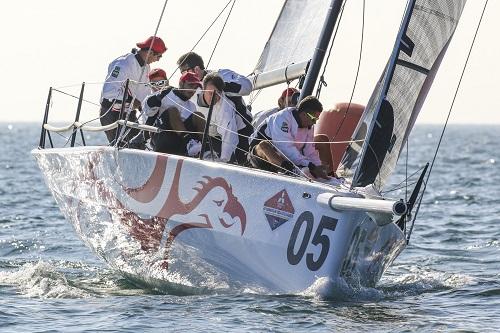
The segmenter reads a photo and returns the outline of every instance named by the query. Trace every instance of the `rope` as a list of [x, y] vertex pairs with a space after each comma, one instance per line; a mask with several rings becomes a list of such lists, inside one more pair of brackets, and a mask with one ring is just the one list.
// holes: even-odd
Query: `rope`
[[347, 108], [341, 121], [332, 139], [334, 141], [339, 132], [342, 127], [343, 123], [344, 123], [350, 108], [357, 84], [358, 79], [360, 71], [361, 62], [363, 53], [364, 36], [365, 24], [365, 17], [366, 11], [365, 4], [365, 0], [363, 0], [362, 15], [362, 22], [361, 37], [359, 55], [357, 68], [353, 87]]
[[[386, 194], [387, 193], [393, 192], [402, 189], [407, 188], [409, 186], [413, 185], [417, 183], [417, 181], [411, 182], [413, 183], [409, 183], [404, 181], [402, 182], [405, 182], [405, 185], [393, 188], [392, 189], [381, 192], [382, 193]], [[408, 199], [405, 199], [405, 203], [407, 200]]]
[[209, 66], [215, 51], [221, 38], [227, 23], [229, 18], [231, 15], [233, 9], [236, 2], [236, 0], [234, 0], [224, 23], [221, 31], [216, 42], [208, 61], [206, 67], [209, 68]]
[[[55, 88], [53, 88], [52, 91], [55, 91], [68, 96], [72, 97], [76, 99], [78, 99], [80, 98], [76, 96], [65, 92], [57, 89]], [[100, 107], [100, 104], [95, 103], [91, 101], [84, 99], [81, 100], [83, 101], [90, 104]]]
[[414, 215], [412, 221], [407, 240], [409, 242], [416, 218], [420, 209], [424, 193], [425, 193], [430, 176], [442, 142], [447, 126], [449, 120], [463, 79], [474, 46], [484, 15], [486, 9], [488, 4], [488, 0], [486, 0], [471, 44], [465, 63], [463, 67], [461, 75], [455, 91], [454, 96], [447, 115], [446, 120], [444, 125], [436, 148], [430, 167], [429, 172], [424, 183], [424, 187], [418, 201], [418, 204]]
[[[77, 84], [73, 84], [56, 87], [54, 88], [57, 89], [72, 88], [77, 87], [81, 87], [81, 84], [79, 83]], [[95, 85], [99, 84], [100, 85], [105, 83], [107, 81], [101, 81], [97, 82], [85, 82], [85, 84], [86, 86], [91, 85]], [[122, 81], [124, 80], [119, 80], [115, 81], [108, 81], [108, 83], [124, 82]]]
[[404, 180], [397, 184], [392, 188], [387, 190], [381, 191], [381, 193], [386, 193], [394, 191], [396, 189], [413, 177], [422, 170], [423, 170], [424, 167], [421, 167], [410, 175], [411, 176], [406, 176], [406, 178]]
[[343, 2], [338, 20], [338, 23], [335, 30], [328, 53], [323, 70], [322, 74], [320, 76], [320, 80], [316, 93], [316, 97], [319, 98], [321, 93], [322, 88], [323, 84], [326, 88], [327, 85], [325, 81], [324, 82], [324, 77], [329, 61], [334, 44], [337, 34], [339, 30], [345, 6], [347, 2], [347, 0]]
[[[146, 59], [148, 59], [150, 54], [151, 54], [151, 49], [154, 42], [154, 38], [156, 38], [161, 22], [163, 17], [168, 0], [165, 0], [159, 19], [149, 48], [146, 55]], [[124, 127], [120, 129], [120, 132], [116, 141], [114, 145], [114, 147], [118, 147], [119, 143], [122, 141], [123, 137], [127, 135], [127, 127], [126, 125], [129, 119], [131, 113], [127, 112], [125, 119]], [[146, 65], [142, 66], [141, 73], [139, 77], [142, 78], [144, 74], [144, 71], [150, 66]], [[130, 101], [130, 105], [134, 106], [133, 105], [137, 97], [133, 96], [131, 103]], [[122, 102], [125, 103], [125, 101]]]
[[[229, 0], [222, 10], [219, 13], [202, 35], [190, 50], [190, 52], [193, 51], [200, 42], [219, 18], [225, 10], [233, 0]], [[172, 73], [169, 78], [169, 81], [177, 71], [179, 68], [179, 64], [174, 71]], [[183, 62], [182, 60], [181, 64]]]

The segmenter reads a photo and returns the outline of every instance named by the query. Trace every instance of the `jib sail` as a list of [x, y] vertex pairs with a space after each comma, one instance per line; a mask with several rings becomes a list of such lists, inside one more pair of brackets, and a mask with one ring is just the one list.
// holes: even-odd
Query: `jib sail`
[[466, 0], [410, 0], [398, 35], [392, 55], [367, 105], [365, 112], [354, 133], [353, 140], [343, 157], [340, 172], [345, 175], [352, 178], [352, 186], [366, 186], [373, 183], [378, 190], [382, 188], [395, 168], [398, 158], [419, 113], [439, 66], [453, 35], [465, 4]]

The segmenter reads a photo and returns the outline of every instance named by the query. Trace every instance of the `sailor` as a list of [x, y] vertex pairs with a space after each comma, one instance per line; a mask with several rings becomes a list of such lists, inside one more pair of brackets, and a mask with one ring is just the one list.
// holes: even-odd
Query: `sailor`
[[203, 108], [208, 108], [213, 98], [213, 109], [209, 129], [210, 149], [214, 151], [217, 155], [216, 157], [212, 156], [214, 160], [225, 162], [233, 161], [236, 149], [239, 142], [238, 131], [246, 126], [240, 117], [238, 117], [235, 111], [235, 104], [223, 93], [225, 84], [221, 76], [215, 72], [205, 75], [203, 82], [203, 91], [198, 93], [197, 100], [197, 105]]
[[[217, 72], [224, 82], [224, 97], [223, 101], [230, 101], [233, 105], [238, 123], [243, 126], [238, 126], [238, 140], [237, 147], [231, 160], [241, 164], [246, 163], [246, 157], [249, 147], [249, 136], [253, 133], [253, 128], [251, 124], [252, 120], [252, 114], [248, 109], [242, 97], [250, 94], [253, 88], [252, 82], [246, 77], [228, 69], [221, 69], [214, 71], [205, 69], [204, 61], [201, 56], [194, 52], [189, 52], [179, 57], [177, 63], [181, 72], [193, 72], [202, 80], [208, 73]], [[205, 114], [208, 112], [208, 108], [198, 103], [199, 110]], [[223, 104], [231, 104], [225, 102]]]
[[300, 174], [299, 169], [306, 168], [313, 178], [320, 178], [329, 179], [328, 172], [328, 166], [321, 162], [319, 153], [314, 144], [314, 125], [318, 119], [323, 109], [321, 102], [315, 96], [307, 96], [299, 103], [297, 107], [288, 107], [268, 117], [254, 133], [250, 142], [250, 152], [248, 156], [250, 164], [254, 167], [273, 172], [284, 171], [289, 174]]
[[154, 151], [181, 155], [186, 156], [196, 156], [201, 150], [201, 139], [205, 125], [204, 116], [197, 111], [195, 104], [190, 99], [195, 93], [197, 89], [202, 87], [202, 83], [195, 74], [187, 72], [181, 76], [179, 83], [179, 88], [168, 88], [157, 92], [149, 96], [144, 100], [143, 107], [144, 114], [148, 117], [146, 123], [148, 125], [154, 125], [162, 130], [160, 133], [154, 133], [151, 138], [151, 141]]
[[299, 90], [295, 88], [288, 88], [283, 91], [278, 100], [278, 107], [273, 108], [268, 110], [264, 110], [259, 112], [255, 114], [253, 118], [252, 125], [254, 128], [258, 128], [266, 118], [275, 113], [287, 107], [296, 106], [299, 98], [300, 94]]
[[155, 68], [150, 71], [148, 75], [150, 85], [152, 92], [156, 92], [165, 88], [169, 86], [169, 81], [166, 73], [163, 69], [159, 68]]
[[[168, 88], [169, 86], [169, 81], [166, 73], [163, 69], [159, 68], [155, 68], [150, 71], [148, 75], [149, 81], [149, 85], [151, 89], [150, 93], [154, 93]], [[141, 111], [137, 121], [141, 124], [146, 124], [147, 117], [144, 112]]]
[[[151, 91], [147, 84], [149, 81], [148, 76], [150, 64], [159, 60], [167, 49], [163, 41], [160, 37], [151, 36], [143, 42], [137, 43], [138, 50], [134, 48], [131, 52], [115, 59], [108, 67], [108, 71], [102, 91], [101, 98], [100, 122], [103, 126], [113, 123], [118, 120], [121, 107], [125, 84], [126, 79], [130, 79], [128, 90], [128, 98], [126, 102], [126, 112], [130, 113], [129, 120], [136, 121], [137, 119], [132, 109], [136, 108], [140, 109], [143, 100]], [[115, 140], [116, 128], [105, 132], [110, 143]], [[127, 138], [133, 137], [137, 132], [131, 130]], [[125, 119], [126, 114], [122, 115]]]

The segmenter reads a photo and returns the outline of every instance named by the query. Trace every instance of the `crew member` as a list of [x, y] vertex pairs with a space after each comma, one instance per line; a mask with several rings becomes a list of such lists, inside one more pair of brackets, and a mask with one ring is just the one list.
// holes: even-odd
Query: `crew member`
[[155, 93], [147, 97], [143, 104], [144, 113], [147, 117], [146, 125], [154, 125], [164, 131], [152, 134], [151, 141], [154, 151], [189, 156], [195, 156], [201, 151], [201, 144], [200, 142], [205, 125], [204, 116], [198, 112], [195, 105], [190, 99], [195, 93], [197, 89], [202, 87], [202, 83], [195, 74], [187, 72], [182, 75], [179, 81], [179, 88], [169, 88]]
[[[103, 126], [113, 123], [118, 120], [124, 93], [125, 81], [129, 78], [128, 95], [125, 107], [126, 112], [122, 115], [125, 119], [126, 113], [130, 113], [129, 120], [136, 121], [137, 119], [132, 109], [136, 108], [140, 109], [141, 104], [143, 100], [150, 92], [148, 85], [149, 64], [158, 61], [167, 49], [163, 41], [160, 37], [151, 36], [143, 42], [137, 43], [138, 50], [134, 48], [131, 52], [115, 59], [108, 67], [108, 73], [104, 83], [101, 98], [100, 122]], [[110, 144], [114, 141], [116, 133], [116, 128], [105, 132]], [[138, 131], [130, 131], [127, 138], [133, 137]]]
[[216, 159], [223, 162], [232, 162], [235, 158], [235, 151], [239, 142], [238, 131], [245, 127], [241, 117], [238, 117], [235, 111], [235, 105], [223, 92], [225, 84], [221, 76], [215, 72], [205, 75], [203, 82], [203, 91], [198, 93], [197, 102], [199, 107], [204, 108], [208, 108], [213, 98], [213, 109], [209, 129], [210, 149], [214, 151], [217, 155]]
[[[238, 126], [238, 138], [237, 149], [235, 150], [233, 160], [240, 164], [246, 163], [246, 154], [249, 148], [249, 136], [253, 133], [253, 128], [251, 124], [252, 120], [252, 116], [245, 103], [242, 97], [250, 94], [253, 88], [252, 82], [246, 77], [228, 69], [221, 69], [214, 71], [205, 69], [204, 61], [201, 56], [194, 52], [189, 52], [179, 57], [177, 63], [181, 72], [193, 72], [202, 80], [208, 73], [217, 72], [224, 82], [224, 101], [230, 101], [234, 106], [238, 123], [245, 126]], [[199, 110], [205, 114], [208, 112], [208, 109], [202, 105], [204, 103], [198, 103]], [[225, 102], [222, 104], [229, 104]]]
[[321, 178], [328, 179], [328, 166], [322, 163], [319, 153], [314, 144], [314, 125], [318, 119], [323, 109], [322, 105], [316, 97], [307, 96], [295, 107], [286, 108], [268, 117], [256, 131], [252, 136], [250, 144], [249, 162], [253, 166], [257, 168], [274, 172], [283, 171], [293, 174], [299, 174], [299, 169], [306, 168], [314, 178]]
[[266, 118], [275, 113], [287, 107], [296, 106], [300, 95], [300, 91], [295, 88], [288, 88], [283, 91], [278, 100], [278, 107], [273, 108], [268, 110], [261, 111], [255, 114], [253, 118], [252, 125], [254, 129], [259, 127]]
[[155, 92], [163, 89], [169, 86], [169, 81], [166, 73], [163, 69], [159, 68], [155, 68], [150, 71], [148, 75], [149, 80], [151, 88], [152, 91]]

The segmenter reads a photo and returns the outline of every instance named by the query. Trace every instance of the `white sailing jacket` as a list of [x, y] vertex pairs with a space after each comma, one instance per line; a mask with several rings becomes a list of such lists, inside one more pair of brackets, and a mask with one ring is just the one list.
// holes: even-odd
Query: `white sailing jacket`
[[[242, 119], [236, 112], [234, 103], [226, 97], [223, 92], [221, 99], [214, 106], [210, 123], [209, 131], [209, 135], [213, 137], [220, 137], [222, 142], [220, 159], [225, 162], [228, 162], [235, 151], [239, 141], [238, 134], [237, 132], [245, 127], [245, 123]], [[200, 91], [194, 96], [197, 96], [197, 110], [203, 114], [207, 119], [209, 108], [203, 102], [202, 92]]]
[[250, 94], [253, 88], [252, 81], [246, 77], [228, 69], [218, 69], [218, 73], [226, 84], [224, 91], [227, 96], [246, 96]]
[[[150, 88], [147, 84], [149, 81], [148, 75], [150, 68], [139, 56], [133, 53], [129, 53], [116, 59], [108, 65], [108, 73], [103, 88], [101, 96], [101, 103], [103, 99], [114, 100], [114, 99], [121, 100], [123, 96], [126, 78], [135, 81], [129, 83], [129, 95], [133, 98], [137, 99], [141, 103], [151, 92]], [[142, 84], [138, 84], [137, 82], [145, 82]]]
[[[292, 112], [296, 109], [293, 107], [289, 107], [269, 116], [264, 122], [261, 127], [267, 124], [264, 132], [266, 136], [272, 139], [273, 145], [278, 148], [280, 152], [288, 158], [295, 164], [299, 166], [307, 166], [311, 162], [316, 165], [321, 165], [321, 161], [318, 152], [315, 148], [313, 143], [314, 139], [314, 126], [310, 128], [300, 128]], [[257, 131], [253, 136], [256, 137]]]
[[253, 117], [252, 126], [255, 128], [259, 128], [265, 120], [267, 118], [273, 114], [274, 114], [280, 111], [281, 110], [277, 107], [274, 108], [257, 112]]
[[142, 104], [142, 109], [143, 111], [139, 120], [140, 123], [145, 123], [148, 117], [155, 116], [158, 112], [158, 117], [166, 110], [173, 107], [179, 111], [181, 120], [184, 121], [197, 111], [196, 105], [190, 100], [185, 100], [179, 96], [177, 94], [175, 89], [170, 89], [157, 92], [146, 97]]

